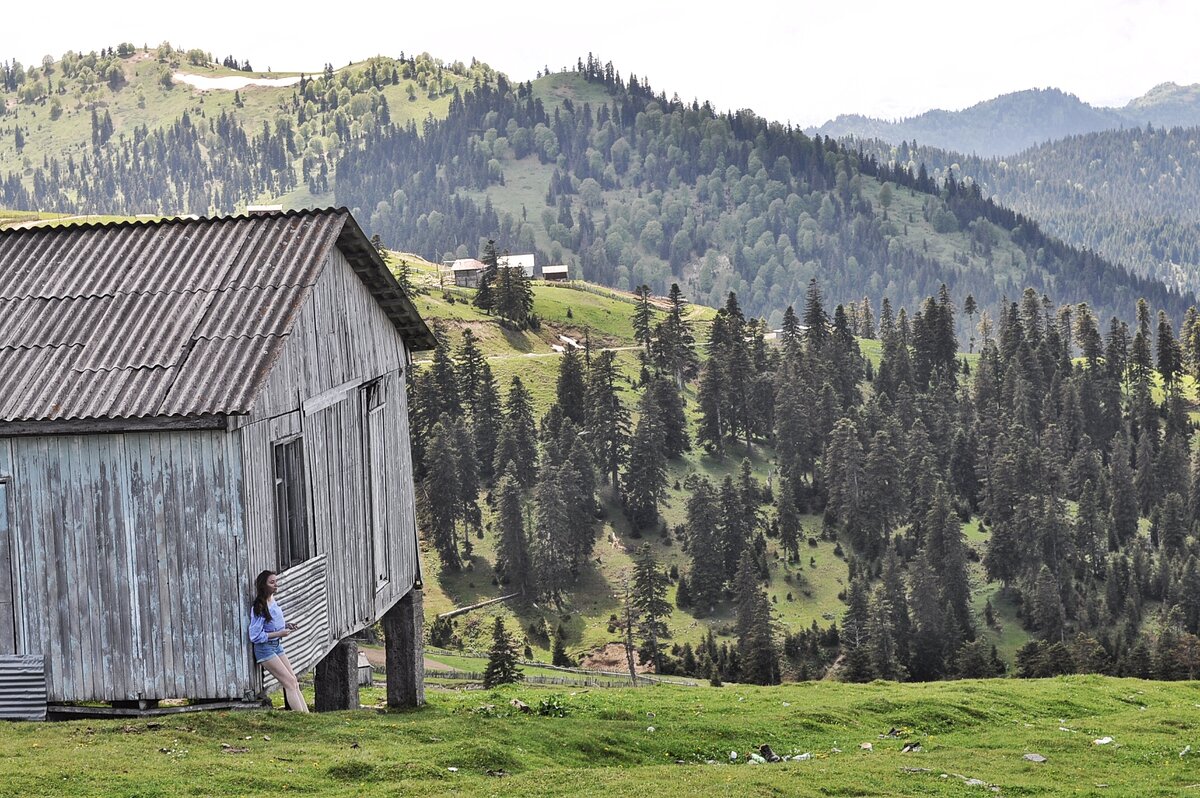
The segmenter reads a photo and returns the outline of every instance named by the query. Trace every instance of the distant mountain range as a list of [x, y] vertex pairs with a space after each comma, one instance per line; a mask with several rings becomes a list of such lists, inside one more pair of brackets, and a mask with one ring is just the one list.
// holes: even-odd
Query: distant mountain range
[[1095, 107], [1073, 95], [1054, 88], [1028, 90], [1006, 94], [959, 111], [932, 110], [908, 119], [889, 121], [851, 114], [843, 115], [807, 132], [838, 138], [851, 136], [895, 143], [916, 141], [920, 145], [985, 157], [1003, 156], [1019, 152], [1037, 144], [1070, 136], [1108, 130], [1153, 125], [1157, 127], [1200, 126], [1200, 84], [1184, 86], [1168, 82], [1159, 85], [1120, 108]]

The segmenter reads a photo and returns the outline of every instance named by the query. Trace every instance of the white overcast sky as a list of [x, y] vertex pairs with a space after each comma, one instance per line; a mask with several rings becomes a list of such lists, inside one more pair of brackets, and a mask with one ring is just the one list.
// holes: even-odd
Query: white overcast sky
[[1035, 87], [1059, 87], [1097, 105], [1120, 105], [1161, 82], [1200, 83], [1196, 38], [1200, 31], [1200, 3], [1195, 0], [1009, 0], [1005, 3], [952, 0], [777, 2], [754, 0], [726, 3], [611, 0], [395, 2], [228, 2], [221, 0], [190, 2], [14, 2], [0, 13], [0, 60], [16, 58], [27, 64], [69, 50], [90, 50], [124, 41], [154, 45], [161, 41], [250, 60], [256, 69], [317, 71], [327, 60], [337, 66], [372, 55], [427, 51], [444, 60], [479, 58], [516, 79], [530, 78], [545, 64], [556, 70], [590, 51], [614, 64], [622, 73], [649, 77], [655, 89], [712, 102], [720, 109], [749, 107], [765, 116], [802, 125], [818, 124], [842, 112], [894, 118], [934, 108], [959, 109], [1002, 93]]

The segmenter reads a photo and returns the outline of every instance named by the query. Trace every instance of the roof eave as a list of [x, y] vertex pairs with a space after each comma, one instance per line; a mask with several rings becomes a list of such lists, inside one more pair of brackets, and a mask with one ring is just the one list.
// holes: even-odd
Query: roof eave
[[338, 238], [337, 245], [374, 295], [410, 348], [415, 351], [433, 350], [437, 344], [436, 338], [379, 253], [359, 226], [353, 215], [347, 211], [344, 224]]

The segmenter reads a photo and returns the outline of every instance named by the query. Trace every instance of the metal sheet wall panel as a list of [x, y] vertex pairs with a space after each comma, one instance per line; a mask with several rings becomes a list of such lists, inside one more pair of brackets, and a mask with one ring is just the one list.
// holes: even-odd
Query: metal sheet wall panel
[[[295, 673], [300, 674], [312, 669], [337, 641], [331, 631], [329, 621], [329, 592], [328, 558], [322, 554], [279, 574], [277, 600], [288, 622], [297, 624], [298, 630], [283, 640], [286, 653]], [[263, 669], [264, 686], [272, 690], [278, 683]]]
[[45, 668], [45, 657], [41, 655], [0, 655], [0, 719], [11, 720], [45, 720], [47, 707], [47, 692]]

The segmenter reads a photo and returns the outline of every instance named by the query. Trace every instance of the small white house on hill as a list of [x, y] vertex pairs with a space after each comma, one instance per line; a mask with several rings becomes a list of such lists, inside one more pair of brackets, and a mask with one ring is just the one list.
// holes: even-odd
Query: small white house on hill
[[526, 277], [532, 279], [535, 273], [535, 254], [525, 254], [521, 255], [503, 255], [498, 258], [498, 268], [520, 268], [524, 273]]

